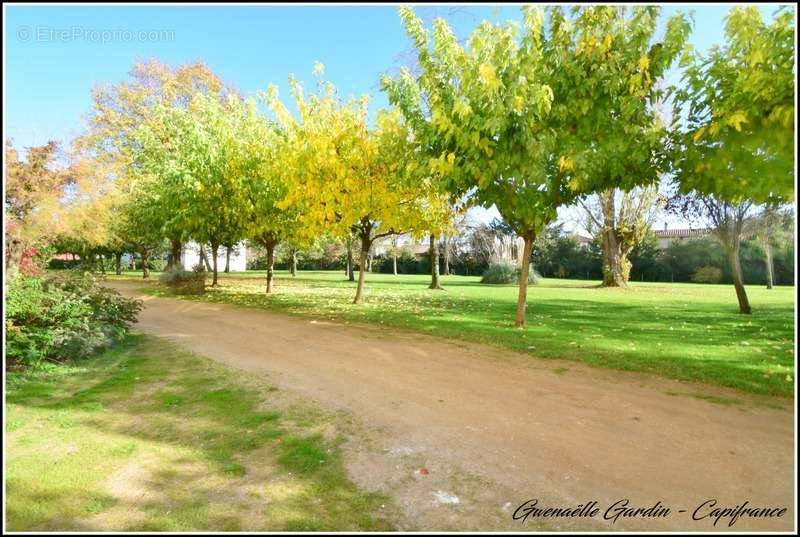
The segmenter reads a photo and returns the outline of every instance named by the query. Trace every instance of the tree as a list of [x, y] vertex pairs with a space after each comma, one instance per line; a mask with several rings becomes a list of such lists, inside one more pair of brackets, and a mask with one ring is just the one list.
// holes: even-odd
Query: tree
[[640, 281], [664, 281], [667, 271], [664, 260], [664, 253], [659, 247], [657, 238], [654, 232], [650, 229], [645, 235], [639, 243], [634, 247], [629, 256], [632, 266], [631, 279], [636, 279]]
[[120, 271], [121, 256], [126, 246], [124, 240], [117, 234], [116, 219], [123, 193], [119, 190], [117, 182], [109, 180], [105, 167], [94, 159], [75, 154], [73, 161], [62, 172], [69, 176], [69, 187], [62, 197], [61, 222], [60, 236], [64, 239], [68, 238], [72, 251], [79, 251], [82, 259], [87, 260], [92, 271], [97, 268], [96, 256], [101, 256], [100, 271], [105, 272], [105, 258], [114, 255], [116, 259], [116, 270]]
[[119, 208], [118, 219], [116, 226], [117, 231], [123, 242], [131, 245], [133, 252], [140, 254], [142, 262], [141, 266], [143, 279], [149, 278], [149, 262], [153, 255], [159, 251], [164, 241], [160, 216], [162, 208], [156, 191], [145, 181], [136, 181]]
[[428, 122], [436, 128], [438, 157], [430, 162], [431, 169], [461, 192], [474, 192], [477, 202], [487, 207], [495, 205], [505, 220], [524, 241], [516, 320], [517, 326], [525, 326], [529, 264], [533, 242], [546, 225], [556, 217], [556, 209], [580, 196], [615, 186], [625, 189], [655, 181], [665, 163], [659, 150], [666, 134], [651, 105], [663, 97], [663, 90], [655, 84], [682, 48], [690, 26], [681, 16], [669, 19], [662, 41], [653, 43], [659, 9], [652, 7], [634, 7], [629, 18], [624, 7], [601, 6], [574, 8], [570, 20], [561, 8], [548, 8], [549, 28], [545, 33], [543, 12], [535, 7], [523, 7], [523, 31], [520, 35], [515, 24], [495, 25], [485, 21], [473, 33], [466, 48], [461, 46], [444, 20], [435, 21], [432, 41], [421, 20], [407, 7], [400, 8], [400, 16], [416, 50], [421, 72], [415, 77], [406, 68], [395, 80], [384, 77], [383, 86], [388, 90], [390, 101], [400, 107], [416, 132], [426, 133]]
[[603, 287], [627, 287], [631, 269], [630, 254], [645, 238], [649, 232], [656, 215], [660, 199], [656, 186], [635, 187], [629, 191], [622, 191], [612, 188], [589, 197], [587, 201], [579, 201], [585, 212], [587, 219], [586, 229], [601, 243], [603, 255]]
[[[416, 227], [421, 220], [421, 209], [418, 202], [419, 187], [414, 183], [409, 132], [397, 111], [379, 111], [376, 116], [376, 127], [369, 129], [367, 119], [368, 98], [364, 96], [358, 100], [340, 101], [332, 84], [319, 82], [319, 92], [307, 99], [299, 82], [290, 78], [290, 83], [299, 114], [296, 120], [278, 99], [276, 88], [271, 88], [272, 107], [281, 125], [286, 129], [289, 148], [285, 154], [290, 156], [293, 164], [284, 166], [287, 195], [277, 206], [281, 208], [295, 207], [298, 215], [298, 236], [311, 238], [325, 231], [345, 239], [353, 233], [360, 245], [359, 275], [354, 304], [361, 303], [369, 253], [373, 243], [377, 239]], [[322, 75], [322, 66], [318, 63], [314, 72]]]
[[430, 177], [423, 177], [422, 184], [426, 185], [422, 199], [422, 220], [420, 227], [428, 232], [429, 248], [429, 256], [431, 264], [431, 281], [429, 288], [435, 290], [442, 290], [440, 279], [440, 259], [439, 238], [453, 230], [453, 221], [462, 210], [459, 206], [451, 203], [451, 196], [440, 188], [440, 184]]
[[770, 25], [764, 22], [757, 6], [733, 7], [725, 19], [726, 44], [715, 46], [705, 56], [690, 52], [683, 59], [683, 89], [676, 94], [676, 103], [683, 119], [681, 128], [676, 130], [677, 144], [676, 173], [682, 192], [708, 195], [737, 204], [746, 198], [760, 204], [774, 197], [787, 201], [794, 200], [794, 170], [795, 126], [794, 119], [795, 77], [795, 19], [791, 9], [781, 8]]
[[7, 140], [5, 148], [6, 171], [5, 184], [5, 202], [4, 206], [6, 243], [5, 261], [6, 279], [12, 279], [18, 274], [25, 251], [37, 246], [43, 246], [56, 237], [58, 232], [60, 203], [65, 187], [70, 181], [70, 176], [55, 164], [58, 154], [58, 145], [52, 141], [44, 145], [28, 148], [25, 160], [20, 160], [11, 140]]
[[400, 253], [400, 249], [398, 241], [400, 236], [397, 234], [393, 234], [391, 241], [391, 245], [388, 252], [392, 257], [393, 265], [393, 275], [398, 276], [398, 269], [397, 260]]
[[773, 243], [776, 239], [776, 235], [780, 234], [782, 226], [791, 221], [791, 217], [789, 213], [790, 206], [782, 207], [778, 200], [774, 199], [767, 202], [761, 212], [753, 223], [755, 230], [755, 234], [759, 240], [764, 253], [764, 257], [766, 273], [766, 283], [767, 289], [772, 289], [775, 282], [775, 265], [773, 253]]
[[740, 249], [743, 236], [748, 231], [746, 227], [749, 223], [753, 203], [747, 200], [739, 203], [735, 203], [709, 195], [678, 195], [669, 201], [669, 209], [687, 218], [702, 219], [708, 221], [712, 224], [712, 233], [722, 246], [726, 254], [739, 305], [740, 313], [751, 314], [752, 310], [745, 289], [740, 257]]
[[210, 245], [214, 287], [218, 284], [218, 255], [220, 245], [237, 243], [245, 236], [253, 201], [248, 199], [246, 185], [249, 178], [243, 171], [238, 137], [244, 136], [243, 109], [255, 107], [230, 94], [224, 102], [215, 95], [196, 94], [185, 108], [161, 104], [153, 112], [154, 119], [138, 128], [135, 140], [143, 147], [137, 164], [150, 176], [146, 186], [153, 190], [154, 210], [170, 229], [181, 229], [182, 235]]
[[[306, 245], [311, 237], [297, 234], [298, 213], [292, 204], [281, 205], [295, 176], [287, 174], [293, 159], [286, 129], [263, 116], [252, 99], [244, 103], [240, 103], [232, 117], [234, 122], [230, 127], [231, 164], [236, 174], [243, 178], [246, 201], [246, 237], [265, 248], [267, 260], [267, 278], [266, 293], [273, 292], [275, 249], [282, 242], [298, 247]], [[268, 105], [273, 105], [274, 95], [261, 93], [260, 98]]]
[[[154, 133], [158, 128], [156, 110], [162, 108], [187, 109], [195, 95], [207, 95], [223, 100], [233, 92], [201, 61], [173, 67], [153, 59], [134, 64], [127, 80], [111, 85], [96, 86], [92, 93], [93, 106], [89, 116], [88, 131], [76, 140], [76, 149], [85, 156], [92, 159], [107, 172], [110, 181], [116, 182], [121, 192], [129, 192], [136, 188], [134, 182], [154, 178], [142, 173], [142, 149], [139, 130], [148, 126]], [[165, 209], [159, 213], [161, 231], [170, 241], [170, 260], [179, 259], [183, 241], [188, 239], [187, 230], [182, 227], [185, 220], [181, 214], [181, 207], [169, 203], [170, 197], [163, 197], [164, 204], [154, 205], [150, 209]], [[162, 135], [159, 139], [168, 150], [168, 139]]]
[[533, 264], [542, 276], [565, 278], [587, 278], [594, 277], [600, 273], [600, 260], [589, 247], [582, 246], [575, 235], [565, 232], [563, 224], [554, 222], [547, 226], [543, 233], [537, 237], [533, 254]]

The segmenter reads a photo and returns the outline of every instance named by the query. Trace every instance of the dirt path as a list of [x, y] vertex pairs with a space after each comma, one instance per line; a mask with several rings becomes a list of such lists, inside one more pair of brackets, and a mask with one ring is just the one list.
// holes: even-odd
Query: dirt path
[[[768, 519], [739, 518], [733, 530], [791, 530], [794, 526], [794, 421], [790, 402], [770, 399], [767, 404], [737, 392], [640, 375], [592, 368], [571, 362], [540, 360], [486, 346], [461, 344], [425, 336], [334, 324], [239, 307], [143, 296], [147, 306], [140, 316], [139, 330], [178, 341], [191, 350], [241, 370], [267, 374], [281, 387], [300, 393], [331, 409], [347, 411], [376, 433], [369, 446], [349, 446], [349, 470], [361, 486], [389, 491], [403, 512], [405, 529], [498, 529], [513, 530], [537, 529], [537, 521], [513, 521], [510, 514], [525, 500], [536, 498], [539, 506], [574, 506], [595, 500], [600, 510], [596, 517], [546, 519], [543, 527], [555, 529], [628, 529], [705, 531], [727, 529], [728, 517], [713, 526], [713, 517], [693, 522], [692, 513], [703, 501], [715, 498], [720, 506], [788, 507], [784, 517]], [[602, 518], [608, 506], [621, 499], [630, 499], [630, 507], [651, 507], [658, 501], [672, 511], [662, 518], [619, 517], [614, 524]], [[696, 398], [698, 394], [737, 399], [741, 404], [719, 404]], [[135, 294], [135, 285], [116, 282], [112, 285], [128, 294]]]

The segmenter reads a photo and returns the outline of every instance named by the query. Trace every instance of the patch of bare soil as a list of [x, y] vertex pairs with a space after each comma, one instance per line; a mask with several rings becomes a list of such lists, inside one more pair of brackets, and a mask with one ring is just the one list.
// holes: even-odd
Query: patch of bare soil
[[[275, 385], [321, 403], [325, 408], [353, 415], [367, 432], [345, 444], [352, 478], [363, 487], [390, 493], [399, 509], [398, 526], [411, 530], [493, 530], [576, 529], [709, 531], [727, 529], [728, 518], [713, 526], [713, 517], [693, 522], [691, 513], [705, 500], [716, 499], [719, 506], [782, 506], [788, 509], [784, 517], [767, 519], [739, 518], [733, 530], [792, 530], [794, 522], [794, 424], [790, 402], [778, 399], [764, 401], [735, 391], [533, 357], [482, 345], [464, 344], [377, 328], [340, 325], [233, 306], [141, 296], [145, 302], [138, 329], [179, 342], [188, 349], [257, 376], [265, 373]], [[540, 507], [574, 506], [595, 500], [601, 511], [595, 517], [516, 521], [511, 516], [518, 504], [536, 498]], [[613, 522], [602, 519], [606, 508], [627, 498], [630, 507], [666, 506], [672, 510], [665, 518], [619, 517]], [[676, 394], [711, 396], [739, 401], [733, 406]], [[135, 284], [113, 283], [126, 294], [137, 294]]]

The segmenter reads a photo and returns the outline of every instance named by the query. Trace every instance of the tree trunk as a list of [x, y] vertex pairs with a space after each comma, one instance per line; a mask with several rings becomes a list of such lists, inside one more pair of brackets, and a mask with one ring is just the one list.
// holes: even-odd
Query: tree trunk
[[102, 255], [98, 256], [100, 257], [100, 265], [101, 273], [104, 274], [106, 273], [105, 264], [105, 255], [100, 254]]
[[263, 243], [267, 252], [267, 279], [266, 292], [267, 294], [272, 293], [273, 289], [274, 269], [274, 251], [278, 241], [269, 240], [265, 240]]
[[10, 238], [8, 245], [8, 256], [5, 263], [6, 271], [6, 279], [10, 280], [16, 277], [19, 273], [22, 260], [25, 249], [23, 241], [18, 238]]
[[444, 275], [446, 276], [450, 275], [450, 263], [449, 265], [450, 257], [450, 253], [449, 242], [445, 235], [443, 245], [444, 243]]
[[202, 244], [199, 244], [199, 254], [201, 261], [204, 265], [206, 270], [210, 272], [212, 271], [212, 268], [206, 255], [205, 250]]
[[349, 282], [355, 281], [354, 274], [354, 264], [352, 248], [352, 241], [348, 238], [347, 247], [347, 274]]
[[141, 252], [142, 260], [142, 265], [143, 279], [149, 278], [149, 269], [148, 265], [149, 259], [149, 252], [144, 248]]
[[231, 247], [226, 245], [226, 260], [224, 270], [225, 274], [230, 272], [230, 263]]
[[774, 266], [772, 250], [771, 242], [767, 238], [764, 242], [765, 259], [766, 265], [767, 289], [772, 289], [774, 284]]
[[212, 287], [213, 287], [218, 285], [218, 251], [219, 245], [212, 242], [210, 246], [211, 246], [212, 264], [213, 275], [212, 282]]
[[739, 244], [733, 246], [728, 248], [728, 252], [729, 264], [733, 281], [739, 304], [740, 313], [745, 314], [751, 314], [752, 312], [744, 285], [743, 277], [739, 255]]
[[115, 271], [116, 275], [121, 275], [121, 262], [122, 252], [116, 252], [115, 255]]
[[291, 255], [291, 261], [290, 268], [291, 276], [294, 277], [296, 276], [297, 268], [297, 251], [293, 249], [292, 248]]
[[614, 287], [627, 288], [628, 284], [630, 265], [626, 255], [622, 250], [622, 246], [618, 241], [613, 229], [607, 229], [603, 231], [602, 240], [602, 247], [604, 260], [603, 265], [603, 287]]
[[367, 270], [368, 272], [372, 272], [372, 266], [373, 256], [371, 250], [368, 255], [367, 262]]
[[535, 233], [531, 230], [523, 232], [522, 236], [524, 243], [523, 253], [521, 261], [518, 299], [516, 317], [516, 327], [524, 327], [526, 322], [527, 289], [528, 283], [528, 277], [533, 243], [535, 239]]
[[356, 295], [352, 304], [361, 304], [363, 300], [362, 297], [366, 271], [366, 265], [368, 261], [371, 242], [368, 232], [364, 232], [361, 236], [361, 248], [360, 255], [359, 274]]
[[171, 242], [170, 251], [170, 260], [168, 265], [168, 269], [181, 268], [181, 256], [182, 244], [180, 240], [171, 239], [170, 244]]
[[392, 241], [392, 245], [393, 267], [393, 273], [396, 277], [398, 275], [397, 264], [397, 259], [398, 235], [394, 235]]
[[429, 250], [431, 265], [431, 283], [429, 287], [431, 289], [441, 290], [442, 288], [440, 283], [439, 264], [439, 253], [435, 235], [431, 234], [429, 238], [430, 241], [429, 246]]

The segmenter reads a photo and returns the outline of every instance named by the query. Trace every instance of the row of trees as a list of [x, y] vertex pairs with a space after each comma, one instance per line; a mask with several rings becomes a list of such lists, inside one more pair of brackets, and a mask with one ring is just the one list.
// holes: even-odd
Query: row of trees
[[[317, 89], [308, 96], [300, 83], [290, 77], [293, 114], [273, 88], [245, 100], [200, 62], [173, 69], [153, 61], [136, 65], [130, 81], [96, 89], [88, 133], [77, 141], [75, 157], [65, 173], [72, 219], [59, 233], [113, 253], [135, 249], [145, 261], [162, 242], [169, 241], [174, 261], [188, 239], [209, 246], [213, 260], [213, 284], [217, 284], [217, 251], [247, 238], [267, 251], [267, 293], [272, 291], [275, 247], [283, 242], [299, 249], [324, 233], [341, 239], [365, 268], [373, 241], [401, 233], [429, 237], [433, 288], [438, 288], [438, 241], [451, 232], [454, 220], [468, 205], [496, 206], [508, 226], [524, 241], [516, 323], [524, 326], [529, 264], [534, 242], [563, 206], [582, 201], [603, 235], [606, 283], [620, 285], [627, 279], [626, 255], [647, 224], [625, 215], [634, 199], [650, 196], [659, 180], [669, 173], [684, 196], [736, 206], [793, 201], [794, 92], [793, 15], [785, 9], [767, 26], [756, 8], [733, 8], [726, 22], [726, 44], [701, 57], [686, 46], [691, 24], [683, 15], [672, 16], [658, 33], [658, 7], [583, 6], [574, 8], [525, 6], [521, 23], [480, 24], [464, 45], [442, 18], [429, 30], [411, 8], [401, 7], [399, 15], [416, 51], [416, 63], [380, 80], [393, 108], [379, 111], [370, 122], [367, 97], [342, 99], [317, 64]], [[679, 60], [685, 74], [680, 85], [664, 85], [664, 73]], [[741, 229], [734, 224], [724, 241], [736, 263]], [[354, 303], [362, 302], [365, 270], [360, 270]], [[597, 195], [599, 211], [593, 213], [585, 199]], [[706, 205], [685, 203], [682, 210]]]
[[[546, 9], [548, 26], [539, 8], [523, 7], [523, 27], [482, 23], [463, 47], [445, 21], [439, 19], [430, 33], [410, 8], [401, 8], [401, 18], [417, 50], [418, 68], [382, 81], [393, 103], [401, 108], [430, 152], [453, 162], [443, 177], [451, 192], [472, 192], [479, 203], [496, 206], [506, 222], [525, 240], [523, 259], [528, 261], [535, 238], [556, 216], [556, 208], [598, 193], [603, 219], [594, 219], [603, 232], [606, 277], [612, 281], [625, 280], [625, 252], [626, 234], [641, 236], [643, 226], [624, 218], [614, 218], [615, 188], [627, 193], [653, 186], [666, 173], [675, 174], [681, 193], [699, 203], [683, 203], [683, 208], [704, 207], [729, 255], [741, 312], [750, 313], [738, 263], [744, 213], [713, 209], [793, 200], [794, 96], [794, 19], [788, 10], [778, 13], [770, 26], [764, 23], [757, 8], [733, 8], [726, 21], [726, 44], [701, 57], [685, 45], [691, 26], [681, 14], [668, 19], [662, 38], [656, 39], [657, 7], [636, 7], [629, 14], [620, 7], [571, 8], [571, 17], [561, 8]], [[684, 74], [681, 86], [665, 88], [658, 81], [679, 57]], [[516, 323], [525, 324], [527, 262], [523, 264]], [[665, 122], [663, 108], [668, 102], [674, 106], [671, 124]]]

